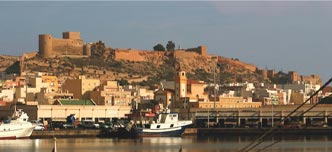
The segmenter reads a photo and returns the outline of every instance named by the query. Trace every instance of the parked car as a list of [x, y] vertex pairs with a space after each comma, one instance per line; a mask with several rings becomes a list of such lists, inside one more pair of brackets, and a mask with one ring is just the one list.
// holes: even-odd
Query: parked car
[[41, 131], [45, 130], [45, 128], [41, 120], [37, 121], [39, 120], [33, 120], [29, 121], [34, 125], [35, 125], [35, 128], [33, 130], [37, 131]]
[[65, 124], [64, 123], [62, 127], [66, 129], [71, 128], [76, 128], [76, 126], [74, 124], [66, 123]]
[[36, 127], [32, 130], [36, 131], [44, 131], [45, 129], [42, 123], [37, 123]]
[[81, 121], [80, 127], [87, 129], [99, 128], [101, 126], [97, 123], [94, 122], [96, 121], [90, 120], [85, 120]]

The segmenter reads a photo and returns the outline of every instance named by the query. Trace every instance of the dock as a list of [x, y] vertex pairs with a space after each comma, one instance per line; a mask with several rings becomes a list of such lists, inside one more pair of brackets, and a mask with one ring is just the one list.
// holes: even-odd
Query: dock
[[[269, 128], [188, 128], [183, 134], [183, 136], [195, 136], [199, 137], [210, 136], [234, 135], [253, 136], [261, 135], [269, 131], [271, 129]], [[297, 129], [291, 128], [278, 128], [272, 133], [277, 136], [282, 135], [332, 135], [332, 128], [295, 128]]]
[[[182, 136], [195, 136], [199, 137], [208, 136], [212, 136], [233, 135], [241, 135], [246, 136], [257, 135], [261, 135], [271, 129], [269, 128], [186, 128]], [[100, 136], [101, 130], [96, 129], [90, 130], [77, 130], [66, 130], [44, 131], [34, 131], [30, 138], [32, 139], [51, 138], [55, 137], [60, 138], [96, 138]], [[327, 128], [311, 127], [309, 128], [279, 128], [274, 131], [274, 135], [332, 135], [332, 128]]]
[[60, 138], [93, 138], [97, 137], [100, 133], [101, 130], [95, 129], [91, 130], [93, 129], [88, 130], [74, 129], [69, 130], [70, 129], [66, 130], [62, 130], [46, 131], [33, 131], [32, 135], [29, 137], [33, 139], [46, 138], [51, 138], [55, 137]]

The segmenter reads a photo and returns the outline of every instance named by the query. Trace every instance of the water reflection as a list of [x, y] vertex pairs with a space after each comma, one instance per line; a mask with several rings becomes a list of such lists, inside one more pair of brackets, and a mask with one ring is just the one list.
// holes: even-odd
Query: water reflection
[[[234, 152], [238, 151], [251, 141], [256, 137], [244, 136], [223, 136], [221, 137], [206, 137], [202, 138], [190, 137], [185, 137], [181, 138], [177, 137], [148, 138], [130, 139], [110, 139], [88, 138], [69, 138], [57, 139], [57, 143], [58, 151], [63, 152], [88, 152], [92, 151], [97, 152], [105, 151], [110, 152], [177, 152], [182, 145], [182, 152], [222, 152], [220, 151]], [[283, 136], [281, 137], [270, 137], [254, 150], [257, 151], [264, 149], [263, 151], [286, 152], [325, 152], [332, 151], [332, 139], [328, 136]], [[49, 152], [53, 147], [53, 139], [24, 139], [22, 140], [0, 140], [0, 151], [31, 152], [29, 151], [40, 152]], [[280, 140], [278, 143], [265, 149], [266, 146]]]

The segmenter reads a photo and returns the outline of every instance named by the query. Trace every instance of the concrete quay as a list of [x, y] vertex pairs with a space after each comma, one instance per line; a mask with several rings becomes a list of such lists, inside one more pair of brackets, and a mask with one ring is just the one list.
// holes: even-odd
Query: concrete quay
[[[211, 136], [235, 135], [248, 136], [258, 136], [263, 134], [269, 131], [271, 129], [267, 128], [197, 128], [197, 134], [196, 134], [198, 137]], [[332, 128], [283, 128], [277, 128], [272, 132], [273, 136], [290, 135], [332, 135]]]
[[84, 137], [89, 138], [93, 138], [97, 137], [100, 133], [101, 130], [96, 130], [98, 129], [92, 130], [86, 130], [72, 129], [68, 130], [70, 129], [66, 130], [62, 130], [46, 131], [33, 131], [32, 135], [29, 137], [33, 139], [44, 138], [54, 138], [52, 137], [61, 138], [82, 138]]
[[[261, 135], [270, 130], [270, 128], [187, 128], [181, 136], [196, 136], [200, 137], [207, 136], [212, 136], [233, 135], [241, 135], [246, 136], [257, 135]], [[44, 131], [34, 131], [30, 138], [34, 139], [45, 138], [54, 138], [52, 137], [61, 138], [97, 138], [100, 134], [102, 130], [66, 130]], [[310, 128], [278, 128], [274, 130], [273, 134], [278, 136], [279, 135], [332, 135], [332, 128], [320, 128], [312, 127]]]

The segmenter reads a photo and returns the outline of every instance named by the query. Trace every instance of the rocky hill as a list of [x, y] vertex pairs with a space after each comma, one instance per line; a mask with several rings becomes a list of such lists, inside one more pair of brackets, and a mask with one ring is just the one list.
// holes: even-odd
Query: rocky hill
[[[185, 50], [165, 51], [150, 51], [114, 49], [105, 49], [102, 54], [89, 57], [81, 57], [73, 56], [49, 58], [42, 58], [36, 54], [25, 57], [18, 61], [18, 58], [0, 58], [1, 62], [2, 71], [6, 71], [7, 73], [21, 71], [32, 72], [30, 71], [50, 72], [62, 79], [62, 80], [84, 74], [92, 78], [98, 78], [102, 80], [117, 80], [124, 84], [136, 84], [149, 86], [152, 88], [163, 80], [173, 80], [176, 72], [182, 70], [186, 71], [189, 79], [201, 80], [212, 84], [215, 75], [217, 83], [244, 82], [263, 82], [286, 83], [292, 80], [288, 74], [281, 72], [271, 75], [266, 74], [266, 70], [260, 70], [255, 66], [242, 62], [237, 59], [231, 59], [219, 56], [207, 55], [203, 55], [193, 52], [186, 52]], [[14, 61], [16, 61], [16, 67]], [[216, 72], [214, 74], [214, 68]]]
[[[4, 72], [8, 69], [9, 70], [12, 68], [7, 69], [9, 68], [7, 67], [16, 66], [14, 65], [15, 63], [18, 65], [15, 65], [18, 66], [19, 58], [20, 57], [12, 56], [0, 56], [0, 72]], [[14, 73], [13, 71], [7, 71], [7, 73]]]

